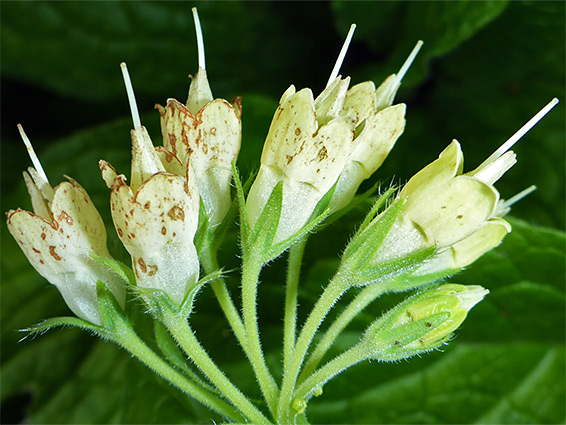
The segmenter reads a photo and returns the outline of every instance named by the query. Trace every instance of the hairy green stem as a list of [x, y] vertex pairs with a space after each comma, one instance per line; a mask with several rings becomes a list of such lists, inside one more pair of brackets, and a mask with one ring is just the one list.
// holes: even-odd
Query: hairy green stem
[[298, 287], [302, 260], [307, 240], [306, 236], [296, 244], [290, 248], [287, 272], [286, 290], [284, 319], [284, 350], [283, 354], [284, 362], [284, 370], [288, 369], [295, 344], [296, 332], [296, 320], [298, 296]]
[[162, 309], [162, 316], [164, 320], [164, 324], [180, 346], [187, 355], [194, 363], [223, 394], [232, 403], [237, 407], [248, 420], [258, 424], [267, 424], [271, 422], [252, 404], [247, 397], [243, 395], [215, 364], [197, 340], [185, 317], [167, 309]]
[[339, 299], [345, 290], [343, 275], [339, 272], [331, 281], [315, 305], [304, 325], [295, 346], [294, 352], [289, 363], [289, 367], [285, 371], [281, 391], [277, 407], [277, 419], [278, 423], [291, 423], [290, 410], [295, 386], [300, 369], [312, 340], [321, 323], [337, 300]]
[[108, 337], [116, 342], [128, 351], [141, 362], [176, 387], [191, 397], [197, 400], [206, 406], [219, 413], [231, 420], [240, 422], [246, 418], [232, 406], [188, 379], [172, 367], [145, 344], [139, 337], [129, 324], [117, 322], [119, 327], [116, 332]]
[[242, 282], [242, 304], [245, 330], [247, 339], [248, 356], [264, 397], [272, 413], [274, 413], [278, 394], [278, 388], [271, 374], [266, 365], [262, 350], [258, 327], [257, 306], [257, 289], [259, 282], [259, 276], [262, 266], [261, 262], [256, 260], [261, 255], [244, 255], [243, 261]]
[[368, 358], [366, 349], [362, 345], [358, 344], [335, 358], [326, 364], [309, 377], [307, 380], [298, 386], [295, 392], [295, 398], [307, 401], [312, 396], [314, 391], [318, 389], [322, 390], [322, 386], [331, 379], [348, 368]]
[[361, 291], [350, 303], [335, 320], [325, 333], [306, 363], [299, 377], [298, 383], [304, 382], [320, 363], [337, 338], [353, 319], [371, 303], [387, 290], [383, 285], [374, 284], [370, 284]]
[[[219, 278], [213, 281], [211, 285], [218, 302], [230, 325], [239, 343], [247, 354], [247, 343], [244, 325], [240, 316], [234, 304], [230, 294], [223, 280]], [[219, 267], [215, 252], [213, 252], [209, 244], [206, 244], [201, 254], [200, 261], [205, 273], [211, 273], [218, 270]]]

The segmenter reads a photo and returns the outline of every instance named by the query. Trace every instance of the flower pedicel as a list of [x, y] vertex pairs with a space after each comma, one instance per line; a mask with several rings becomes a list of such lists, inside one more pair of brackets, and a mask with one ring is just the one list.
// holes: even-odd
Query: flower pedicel
[[[33, 213], [19, 209], [7, 212], [8, 229], [34, 268], [60, 291], [67, 305], [78, 318], [51, 318], [30, 329], [37, 334], [59, 325], [79, 326], [118, 344], [170, 383], [233, 423], [305, 423], [309, 399], [322, 393], [322, 385], [342, 371], [364, 360], [395, 361], [430, 351], [449, 341], [468, 313], [489, 291], [478, 285], [434, 284], [454, 274], [499, 244], [512, 227], [503, 218], [513, 203], [533, 190], [533, 186], [505, 202], [493, 185], [517, 161], [510, 148], [558, 102], [555, 98], [475, 170], [464, 174], [461, 145], [455, 140], [433, 162], [413, 176], [397, 193], [392, 188], [380, 196], [346, 247], [340, 265], [296, 335], [298, 275], [307, 238], [324, 219], [349, 205], [362, 181], [370, 177], [382, 163], [404, 130], [406, 104], [392, 104], [400, 83], [423, 43], [419, 41], [398, 73], [387, 78], [377, 89], [371, 81], [348, 88], [351, 80], [338, 75], [355, 27], [351, 28], [325, 89], [316, 99], [309, 88], [296, 91], [293, 85], [283, 93], [266, 138], [259, 171], [246, 197], [235, 164], [241, 144], [241, 100], [214, 99], [206, 76], [202, 30], [194, 8], [199, 68], [190, 85], [187, 104], [170, 99], [160, 107], [163, 146], [155, 147], [141, 123], [126, 65], [121, 65], [133, 119], [131, 175], [129, 181], [104, 160], [99, 163], [104, 181], [110, 189], [111, 210], [115, 231], [131, 257], [132, 270], [113, 259], [107, 250], [105, 225], [84, 189], [70, 178], [53, 189], [20, 125], [19, 129], [33, 164], [23, 176], [32, 201]], [[264, 400], [259, 402], [243, 393], [220, 369], [199, 342], [190, 322], [195, 296], [204, 285], [210, 285], [254, 373]], [[283, 371], [280, 383], [266, 361], [260, 339], [257, 309], [257, 289], [262, 268], [290, 247], [284, 318]], [[337, 338], [354, 317], [381, 294], [414, 290], [419, 291], [373, 321], [355, 345], [319, 367]], [[226, 286], [217, 251], [232, 220], [232, 182], [241, 214], [241, 314]], [[158, 354], [140, 338], [126, 309], [126, 283], [155, 321], [155, 342], [173, 339], [187, 358], [186, 364], [168, 348]], [[333, 306], [347, 290], [357, 291], [352, 300], [330, 324], [309, 355], [312, 340]], [[193, 368], [197, 368], [208, 379], [202, 380]]]

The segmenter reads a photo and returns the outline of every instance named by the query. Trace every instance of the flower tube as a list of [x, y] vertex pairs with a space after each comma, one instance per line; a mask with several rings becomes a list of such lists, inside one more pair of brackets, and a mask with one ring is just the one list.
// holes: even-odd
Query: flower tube
[[[361, 259], [361, 250], [348, 249], [347, 255], [357, 263], [364, 260], [370, 264], [369, 268], [385, 264], [399, 265], [403, 269], [406, 259], [418, 253], [433, 249], [434, 255], [421, 259], [418, 264], [411, 264], [410, 273], [419, 276], [443, 272], [450, 274], [468, 265], [500, 243], [505, 235], [511, 231], [511, 226], [499, 216], [507, 210], [509, 203], [501, 203], [499, 193], [494, 186], [495, 182], [516, 163], [515, 153], [508, 150], [558, 102], [554, 99], [483, 163], [473, 171], [463, 174], [463, 156], [459, 142], [455, 140], [440, 154], [439, 158], [414, 175], [401, 190], [391, 207], [375, 218], [365, 231], [361, 232], [355, 246], [363, 245], [366, 258]], [[371, 236], [395, 209], [394, 219], [377, 245]], [[361, 285], [369, 282], [362, 279]], [[384, 278], [392, 277], [385, 274]]]
[[159, 290], [167, 294], [177, 305], [181, 305], [188, 293], [198, 280], [199, 274], [199, 262], [193, 239], [198, 225], [199, 198], [191, 167], [185, 165], [183, 174], [165, 171], [173, 169], [183, 170], [183, 166], [174, 160], [162, 162], [145, 129], [141, 126], [133, 92], [125, 64], [121, 65], [130, 102], [135, 129], [132, 132], [132, 183], [128, 187], [125, 176], [117, 174], [113, 167], [105, 161], [100, 162], [102, 175], [107, 185], [111, 190], [111, 213], [119, 237], [131, 256], [138, 287]]
[[206, 75], [203, 40], [196, 8], [193, 8], [197, 37], [199, 56], [199, 69], [190, 85], [186, 106], [174, 99], [168, 99], [166, 107], [155, 105], [160, 112], [164, 149], [176, 157], [184, 167], [188, 164], [193, 168], [196, 181], [210, 225], [215, 226], [221, 223], [231, 206], [230, 186], [232, 177], [231, 163], [237, 159], [241, 142], [241, 100], [238, 96], [230, 103], [223, 99], [214, 99]]
[[33, 212], [18, 209], [8, 211], [7, 216], [8, 229], [32, 265], [44, 278], [57, 287], [70, 309], [79, 317], [97, 325], [103, 325], [98, 303], [97, 282], [101, 281], [106, 284], [122, 307], [125, 303], [125, 288], [121, 280], [115, 274], [92, 258], [92, 254], [105, 258], [110, 258], [106, 243], [106, 231], [103, 221], [87, 193], [76, 181], [68, 177], [66, 181], [52, 188], [22, 127], [18, 126], [35, 168], [29, 167], [29, 174], [24, 171], [24, 177], [32, 202]]
[[296, 92], [293, 85], [283, 95], [269, 130], [262, 153], [260, 169], [247, 197], [246, 206], [250, 227], [254, 226], [262, 212], [273, 190], [278, 183], [282, 182], [282, 203], [279, 223], [274, 242], [280, 242], [292, 236], [306, 224], [318, 203], [335, 183], [345, 164], [347, 158], [343, 153], [350, 150], [354, 135], [354, 122], [352, 118], [338, 116], [344, 99], [349, 79], [337, 78], [332, 85], [323, 91], [315, 101], [311, 89], [304, 89]]

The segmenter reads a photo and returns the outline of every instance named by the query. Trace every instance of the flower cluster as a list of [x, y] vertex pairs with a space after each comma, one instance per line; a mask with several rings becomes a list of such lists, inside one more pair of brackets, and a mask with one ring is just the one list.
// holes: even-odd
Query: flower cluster
[[[558, 102], [553, 100], [475, 170], [464, 174], [462, 146], [455, 140], [431, 163], [416, 174], [399, 190], [390, 190], [380, 197], [346, 248], [339, 267], [296, 335], [297, 288], [302, 254], [310, 232], [329, 215], [336, 217], [351, 203], [361, 183], [375, 174], [404, 130], [406, 105], [393, 103], [402, 79], [423, 44], [419, 41], [402, 68], [377, 87], [370, 81], [349, 87], [351, 78], [337, 75], [354, 29], [353, 25], [326, 88], [315, 98], [311, 90], [289, 87], [281, 97], [265, 141], [259, 171], [246, 195], [235, 167], [241, 143], [241, 100], [214, 99], [207, 79], [200, 22], [194, 8], [200, 67], [191, 82], [186, 104], [169, 98], [165, 106], [156, 105], [161, 117], [163, 145], [156, 147], [141, 122], [126, 64], [121, 65], [133, 120], [130, 180], [103, 159], [99, 164], [103, 179], [110, 191], [111, 214], [117, 235], [131, 257], [131, 270], [114, 260], [107, 249], [105, 225], [85, 190], [71, 177], [53, 189], [20, 125], [20, 131], [34, 165], [24, 175], [34, 212], [18, 209], [7, 212], [7, 227], [34, 268], [60, 291], [66, 303], [84, 326], [117, 343], [183, 391], [235, 422], [270, 423], [295, 423], [297, 415], [302, 415], [310, 398], [330, 379], [342, 370], [366, 359], [390, 361], [425, 353], [447, 342], [471, 309], [489, 292], [480, 286], [448, 284], [427, 287], [375, 320], [351, 349], [317, 369], [335, 339], [357, 313], [383, 293], [415, 290], [459, 271], [499, 244], [512, 227], [502, 218], [511, 204], [532, 189], [504, 202], [493, 185], [517, 162], [510, 147]], [[197, 290], [208, 281], [255, 374], [266, 403], [253, 404], [219, 369], [199, 343], [188, 322]], [[260, 341], [257, 311], [257, 288], [262, 267], [289, 248], [290, 252], [285, 304], [283, 380], [278, 384], [265, 362]], [[207, 376], [211, 384], [178, 372], [142, 342], [125, 314], [127, 287], [136, 293], [196, 367]], [[231, 225], [234, 199], [239, 203], [242, 253], [241, 315], [231, 299], [216, 255], [226, 228]], [[347, 290], [360, 289], [356, 296], [331, 325], [307, 360], [310, 344], [329, 311]], [[57, 324], [77, 324], [62, 319]]]

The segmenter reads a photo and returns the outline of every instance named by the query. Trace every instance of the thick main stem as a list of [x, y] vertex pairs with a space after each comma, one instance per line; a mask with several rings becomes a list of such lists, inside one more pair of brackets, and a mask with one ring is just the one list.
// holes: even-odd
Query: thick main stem
[[298, 380], [299, 383], [305, 381], [316, 368], [342, 331], [349, 325], [352, 320], [372, 302], [386, 291], [385, 286], [374, 284], [370, 284], [361, 291], [350, 303], [335, 320], [325, 333], [308, 360], [305, 365]]
[[184, 317], [164, 309], [163, 313], [165, 326], [191, 360], [225, 396], [231, 402], [253, 423], [264, 424], [271, 422], [250, 402], [248, 398], [241, 393], [215, 364], [202, 347], [196, 338], [187, 321]]
[[262, 266], [261, 262], [253, 260], [262, 257], [259, 255], [245, 255], [243, 261], [242, 284], [242, 304], [248, 351], [248, 356], [264, 397], [272, 413], [275, 413], [275, 409], [278, 393], [278, 388], [266, 364], [261, 345], [258, 327], [257, 306], [257, 289], [259, 282], [259, 276]]
[[241, 421], [246, 419], [243, 415], [232, 406], [188, 379], [172, 367], [145, 344], [130, 326], [121, 326], [119, 330], [120, 331], [110, 337], [128, 351], [141, 362], [161, 376], [164, 379], [191, 397], [233, 421]]
[[345, 290], [344, 280], [342, 276], [339, 272], [329, 284], [315, 305], [301, 331], [288, 367], [285, 371], [279, 399], [277, 407], [277, 419], [279, 423], [291, 423], [290, 410], [295, 386], [300, 369], [312, 340], [321, 323], [337, 300], [339, 299]]
[[307, 240], [306, 237], [291, 247], [289, 255], [287, 274], [284, 319], [284, 370], [288, 369], [292, 354], [294, 349], [296, 336], [296, 320], [298, 297], [298, 287], [302, 260]]

